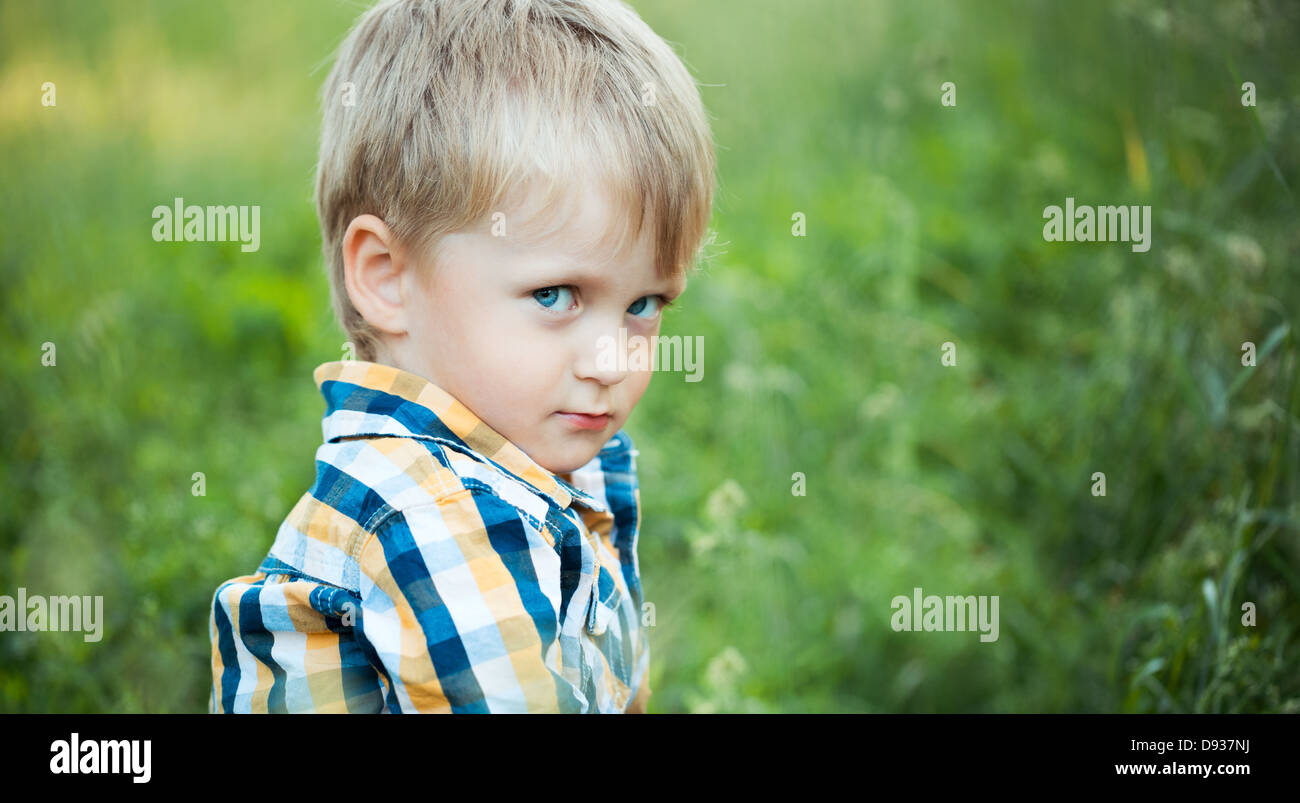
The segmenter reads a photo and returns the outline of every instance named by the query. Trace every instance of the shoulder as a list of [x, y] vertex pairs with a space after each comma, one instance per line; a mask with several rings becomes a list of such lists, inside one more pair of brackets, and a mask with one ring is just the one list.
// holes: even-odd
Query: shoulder
[[434, 441], [397, 436], [373, 438], [349, 439], [325, 443], [317, 449], [317, 478], [311, 493], [319, 499], [326, 500], [364, 529], [371, 530], [393, 511], [425, 503], [465, 489], [453, 459], [443, 447]]
[[354, 592], [359, 591], [360, 573], [358, 558], [367, 540], [393, 516], [404, 510], [425, 506], [467, 491], [465, 483], [441, 448], [435, 443], [400, 437], [346, 439], [325, 443], [316, 452], [317, 476], [311, 488], [303, 494], [278, 529], [274, 544], [260, 569], [312, 577]]
[[422, 561], [433, 571], [452, 568], [474, 559], [476, 550], [485, 549], [503, 553], [539, 545], [553, 551], [555, 537], [548, 524], [549, 510], [547, 502], [523, 483], [456, 444], [403, 438], [370, 441], [371, 448], [384, 453], [388, 466], [385, 477], [370, 471], [368, 485], [380, 499], [363, 509], [354, 521], [365, 522], [351, 557], [364, 562], [363, 573], [370, 574], [418, 549]]
[[358, 592], [363, 610], [379, 616], [367, 628], [408, 628], [414, 620], [434, 643], [455, 643], [463, 634], [501, 619], [536, 617], [537, 611], [558, 608], [563, 573], [559, 545], [564, 533], [544, 517], [539, 521], [485, 487], [470, 483], [462, 491], [395, 512], [367, 537], [358, 556], [360, 582]]
[[391, 565], [414, 557], [430, 571], [438, 572], [536, 547], [554, 553], [555, 535], [544, 512], [537, 518], [484, 486], [472, 484], [461, 491], [421, 504], [395, 511], [368, 535], [361, 547], [359, 556], [366, 574], [374, 574], [380, 563]]

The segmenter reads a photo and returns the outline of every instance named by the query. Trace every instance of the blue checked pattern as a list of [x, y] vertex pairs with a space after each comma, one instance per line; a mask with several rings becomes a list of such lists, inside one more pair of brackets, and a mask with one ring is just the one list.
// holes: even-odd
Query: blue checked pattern
[[290, 512], [256, 573], [225, 581], [214, 593], [210, 625], [213, 679], [210, 712], [624, 712], [647, 679], [649, 648], [641, 622], [642, 593], [636, 549], [639, 520], [639, 496], [632, 440], [618, 431], [591, 462], [568, 475], [553, 475], [491, 429], [442, 389], [418, 376], [376, 363], [350, 360], [318, 366], [315, 379], [327, 403], [315, 483]]

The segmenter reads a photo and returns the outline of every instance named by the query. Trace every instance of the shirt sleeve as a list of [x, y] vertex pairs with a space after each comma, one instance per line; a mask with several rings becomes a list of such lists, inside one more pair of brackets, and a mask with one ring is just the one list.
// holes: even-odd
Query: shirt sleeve
[[386, 711], [395, 712], [505, 713], [582, 711], [586, 703], [583, 693], [560, 674], [559, 639], [561, 601], [546, 590], [559, 588], [560, 558], [545, 534], [525, 520], [518, 509], [491, 493], [468, 489], [391, 515], [370, 535], [359, 554], [361, 611], [355, 627], [385, 685]]
[[278, 572], [269, 575], [260, 570], [257, 574], [228, 580], [215, 592], [209, 621], [212, 644], [212, 686], [209, 697], [210, 713], [371, 713], [381, 710], [381, 681], [367, 655], [359, 649], [349, 626], [358, 596], [347, 590], [297, 574]]

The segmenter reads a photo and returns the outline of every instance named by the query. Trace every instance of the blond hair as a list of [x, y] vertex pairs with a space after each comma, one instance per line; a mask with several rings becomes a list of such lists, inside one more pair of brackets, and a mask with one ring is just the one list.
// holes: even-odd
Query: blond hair
[[316, 202], [335, 313], [360, 359], [375, 360], [380, 337], [352, 305], [345, 288], [342, 239], [352, 218], [369, 212], [384, 220], [401, 244], [432, 254], [441, 236], [479, 224], [511, 201], [523, 186], [540, 181], [546, 210], [576, 187], [592, 179], [603, 180], [626, 215], [624, 227], [615, 233], [618, 250], [652, 219], [656, 269], [661, 278], [674, 278], [694, 266], [711, 217], [715, 162], [711, 132], [695, 81], [670, 47], [621, 0], [386, 0], [364, 13], [345, 40], [323, 89], [321, 142], [316, 184]]

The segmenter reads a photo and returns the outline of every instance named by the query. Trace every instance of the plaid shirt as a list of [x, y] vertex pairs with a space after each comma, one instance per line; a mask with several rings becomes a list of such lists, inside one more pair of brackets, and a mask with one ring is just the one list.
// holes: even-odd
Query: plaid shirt
[[313, 375], [327, 403], [315, 483], [290, 512], [256, 574], [227, 580], [214, 593], [210, 622], [213, 680], [209, 712], [623, 712], [647, 677], [649, 649], [640, 621], [642, 598], [636, 549], [639, 522], [639, 497], [632, 441], [620, 430], [588, 464], [566, 476], [542, 468], [435, 384], [398, 368], [362, 361], [325, 363]]

